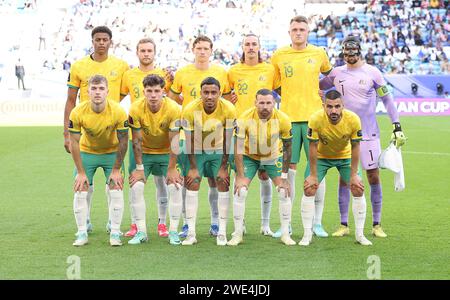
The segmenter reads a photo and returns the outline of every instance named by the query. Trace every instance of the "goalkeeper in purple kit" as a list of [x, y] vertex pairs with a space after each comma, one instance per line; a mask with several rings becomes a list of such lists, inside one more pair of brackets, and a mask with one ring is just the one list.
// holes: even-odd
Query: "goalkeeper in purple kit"
[[[399, 116], [390, 93], [380, 71], [375, 67], [364, 62], [361, 57], [361, 48], [359, 38], [349, 35], [342, 43], [343, 54], [346, 64], [333, 69], [329, 74], [320, 81], [320, 89], [325, 90], [333, 87], [341, 93], [346, 108], [356, 113], [361, 118], [363, 138], [360, 147], [360, 156], [362, 168], [366, 171], [370, 186], [373, 220], [372, 234], [377, 237], [387, 237], [381, 226], [382, 192], [379, 174], [378, 159], [381, 152], [380, 133], [376, 118], [376, 112], [377, 96], [381, 98], [393, 125], [392, 140], [396, 147], [401, 147], [407, 141], [399, 121]], [[348, 214], [350, 195], [349, 188], [340, 183], [339, 188], [339, 206], [341, 218], [340, 228], [332, 236], [344, 236], [350, 233], [348, 225]]]

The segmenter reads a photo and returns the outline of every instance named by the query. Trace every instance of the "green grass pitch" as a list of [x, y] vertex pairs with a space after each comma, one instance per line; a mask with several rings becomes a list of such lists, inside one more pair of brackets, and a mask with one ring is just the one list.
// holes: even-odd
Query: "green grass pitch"
[[[246, 212], [247, 233], [244, 244], [237, 247], [218, 247], [209, 235], [209, 209], [206, 179], [202, 183], [197, 226], [198, 244], [192, 247], [171, 246], [166, 239], [158, 237], [156, 233], [157, 216], [154, 184], [147, 184], [146, 189], [147, 216], [150, 238], [149, 243], [133, 246], [126, 244], [118, 248], [110, 248], [105, 228], [107, 213], [102, 172], [96, 173], [92, 216], [94, 227], [87, 246], [78, 248], [72, 246], [76, 229], [72, 208], [73, 161], [63, 148], [62, 127], [0, 127], [1, 207], [0, 279], [65, 279], [69, 264], [66, 260], [73, 254], [80, 258], [80, 279], [321, 279], [367, 279], [367, 271], [371, 265], [369, 255], [379, 256], [381, 279], [450, 279], [450, 182], [448, 178], [450, 163], [450, 117], [402, 117], [402, 126], [409, 139], [403, 150], [406, 184], [406, 190], [399, 193], [393, 192], [393, 174], [386, 170], [381, 171], [384, 193], [382, 223], [389, 238], [373, 238], [370, 233], [372, 219], [369, 192], [365, 190], [368, 205], [365, 234], [373, 243], [373, 247], [364, 247], [354, 243], [354, 223], [351, 211], [349, 217], [352, 233], [350, 237], [320, 239], [315, 237], [310, 247], [284, 246], [279, 240], [259, 235], [260, 219], [259, 183], [255, 180], [250, 189]], [[327, 188], [323, 222], [325, 229], [331, 234], [339, 224], [337, 196], [337, 173], [334, 169], [327, 177]], [[298, 243], [303, 233], [300, 216], [300, 202], [304, 163], [303, 157], [297, 177], [297, 194], [292, 213], [293, 237]], [[388, 118], [383, 115], [380, 119], [383, 148], [387, 145], [391, 129]], [[279, 226], [278, 199], [274, 193], [271, 220], [272, 231]], [[125, 208], [122, 231], [126, 231], [129, 224], [128, 187], [125, 191]], [[232, 233], [233, 227], [230, 209], [228, 233]]]

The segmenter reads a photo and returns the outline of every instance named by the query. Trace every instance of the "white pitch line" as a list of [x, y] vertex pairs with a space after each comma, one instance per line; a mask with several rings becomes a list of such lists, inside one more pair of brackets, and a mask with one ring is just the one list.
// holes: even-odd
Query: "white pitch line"
[[409, 154], [413, 154], [430, 155], [446, 156], [450, 156], [450, 153], [433, 152], [426, 152], [410, 151], [402, 151], [402, 153]]

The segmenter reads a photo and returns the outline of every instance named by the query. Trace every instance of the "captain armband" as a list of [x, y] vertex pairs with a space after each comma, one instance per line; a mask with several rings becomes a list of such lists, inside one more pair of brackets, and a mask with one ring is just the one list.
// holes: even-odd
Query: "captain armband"
[[377, 94], [379, 97], [383, 97], [389, 94], [390, 92], [387, 86], [380, 86], [380, 87], [376, 89]]

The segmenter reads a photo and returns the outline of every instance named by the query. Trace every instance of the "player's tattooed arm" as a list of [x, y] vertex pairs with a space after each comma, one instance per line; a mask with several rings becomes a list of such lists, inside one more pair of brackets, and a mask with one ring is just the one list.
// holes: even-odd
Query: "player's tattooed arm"
[[122, 165], [127, 149], [128, 145], [128, 130], [124, 131], [119, 131], [117, 132], [117, 136], [119, 141], [119, 145], [117, 153], [116, 161], [114, 167], [115, 169], [119, 169]]
[[142, 164], [142, 145], [143, 139], [141, 130], [133, 130], [132, 133], [132, 145], [135, 158], [136, 164]]
[[282, 140], [283, 142], [283, 159], [282, 172], [284, 173], [288, 173], [291, 160], [292, 150], [292, 140], [290, 139], [288, 140]]

